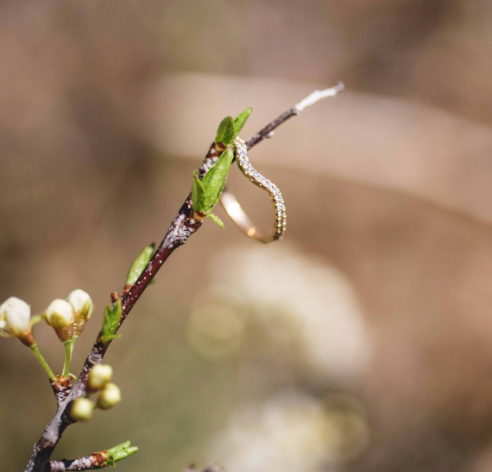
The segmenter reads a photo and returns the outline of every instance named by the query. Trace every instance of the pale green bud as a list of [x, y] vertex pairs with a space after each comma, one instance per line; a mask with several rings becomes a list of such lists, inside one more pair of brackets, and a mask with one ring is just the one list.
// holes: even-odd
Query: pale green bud
[[74, 310], [71, 304], [66, 301], [61, 299], [57, 299], [52, 302], [44, 313], [47, 323], [54, 328], [61, 341], [64, 342], [72, 338], [73, 333], [74, 315]]
[[88, 386], [92, 391], [96, 391], [101, 389], [107, 385], [111, 381], [112, 375], [112, 367], [108, 365], [95, 365], [89, 374], [88, 381]]
[[108, 383], [103, 389], [100, 393], [97, 400], [97, 406], [101, 409], [105, 410], [110, 409], [117, 405], [121, 400], [121, 392], [118, 386], [112, 383]]
[[70, 418], [74, 421], [86, 421], [90, 419], [92, 415], [95, 406], [93, 402], [88, 399], [82, 398], [78, 398], [72, 403], [69, 414]]
[[78, 289], [73, 291], [68, 295], [67, 300], [72, 306], [74, 311], [74, 317], [75, 321], [74, 326], [74, 336], [78, 337], [82, 332], [86, 322], [91, 318], [94, 308], [92, 300], [90, 296], [83, 290]]
[[26, 345], [31, 346], [35, 344], [30, 323], [31, 317], [31, 310], [29, 305], [21, 299], [15, 297], [11, 297], [0, 306], [0, 336], [9, 337], [17, 337]]
[[115, 465], [111, 463], [113, 463], [125, 459], [138, 452], [138, 447], [131, 447], [131, 441], [126, 441], [126, 442], [118, 445], [112, 448], [107, 450], [106, 453], [108, 457], [108, 465]]

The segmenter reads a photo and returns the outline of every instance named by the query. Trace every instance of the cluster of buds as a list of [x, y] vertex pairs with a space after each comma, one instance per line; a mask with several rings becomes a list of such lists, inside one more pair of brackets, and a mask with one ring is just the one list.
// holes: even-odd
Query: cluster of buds
[[0, 336], [17, 338], [24, 344], [29, 347], [45, 369], [52, 381], [57, 379], [40, 353], [36, 343], [32, 328], [34, 324], [44, 319], [55, 331], [60, 340], [65, 344], [66, 352], [66, 360], [62, 375], [66, 377], [69, 375], [69, 370], [74, 343], [82, 332], [86, 323], [90, 318], [93, 312], [93, 304], [89, 295], [82, 290], [75, 290], [69, 294], [66, 300], [58, 299], [53, 301], [41, 315], [31, 317], [31, 307], [24, 301], [15, 297], [11, 297], [0, 306]]
[[82, 290], [75, 290], [69, 294], [66, 300], [58, 299], [53, 301], [44, 313], [44, 317], [49, 325], [52, 326], [60, 340], [65, 344], [66, 356], [62, 376], [68, 377], [74, 345], [79, 336], [82, 332], [86, 322], [90, 319], [93, 311], [93, 304], [89, 295]]
[[[93, 304], [89, 295], [82, 290], [75, 290], [69, 294], [66, 300], [58, 299], [52, 302], [43, 314], [48, 324], [53, 327], [61, 341], [64, 342], [75, 337], [79, 337], [83, 330], [86, 322], [89, 320], [93, 312]], [[16, 337], [28, 346], [32, 346], [35, 342], [32, 330], [31, 307], [24, 301], [15, 297], [11, 297], [0, 306], [0, 336], [9, 337]]]
[[112, 368], [107, 365], [95, 365], [91, 371], [88, 378], [87, 386], [90, 392], [99, 392], [96, 403], [94, 403], [90, 400], [85, 398], [76, 399], [72, 404], [70, 411], [70, 416], [73, 421], [86, 421], [91, 418], [93, 410], [97, 408], [104, 410], [110, 409], [117, 405], [121, 400], [121, 392], [119, 387], [111, 382], [112, 374]]
[[65, 343], [73, 338], [77, 339], [83, 331], [85, 324], [90, 318], [93, 312], [93, 304], [89, 295], [82, 290], [78, 289], [70, 293], [66, 300], [58, 299], [53, 301], [44, 313], [45, 318], [48, 324], [53, 327], [60, 340]]

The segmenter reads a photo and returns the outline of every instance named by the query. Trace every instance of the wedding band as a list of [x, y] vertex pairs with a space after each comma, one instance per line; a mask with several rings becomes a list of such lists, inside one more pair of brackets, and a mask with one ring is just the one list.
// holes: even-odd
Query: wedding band
[[266, 232], [254, 225], [232, 193], [226, 189], [222, 192], [221, 198], [221, 202], [226, 211], [238, 227], [250, 237], [266, 244], [275, 240], [282, 239], [286, 228], [286, 217], [285, 204], [280, 190], [270, 181], [253, 168], [247, 156], [247, 149], [245, 141], [238, 137], [234, 141], [235, 155], [238, 166], [242, 173], [253, 183], [267, 192], [270, 196], [275, 214], [275, 223], [272, 232]]

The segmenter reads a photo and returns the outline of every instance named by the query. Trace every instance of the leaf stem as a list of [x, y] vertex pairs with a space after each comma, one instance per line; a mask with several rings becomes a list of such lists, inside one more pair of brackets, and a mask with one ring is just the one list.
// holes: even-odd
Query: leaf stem
[[32, 345], [34, 346], [30, 346], [30, 348], [33, 353], [47, 373], [49, 377], [52, 382], [56, 381], [56, 378], [53, 372], [45, 360], [36, 344]]

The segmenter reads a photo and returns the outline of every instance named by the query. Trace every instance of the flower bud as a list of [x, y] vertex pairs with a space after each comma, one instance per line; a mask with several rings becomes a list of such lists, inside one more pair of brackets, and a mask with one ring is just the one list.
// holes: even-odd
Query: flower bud
[[84, 328], [85, 324], [90, 318], [92, 314], [94, 309], [91, 297], [83, 290], [78, 289], [73, 291], [68, 295], [67, 300], [72, 306], [74, 311], [74, 317], [75, 321], [74, 326], [74, 336], [77, 337], [81, 334]]
[[96, 391], [101, 389], [107, 385], [110, 381], [112, 377], [112, 370], [111, 366], [107, 365], [95, 365], [91, 371], [88, 378], [88, 386], [92, 391]]
[[95, 406], [94, 403], [87, 399], [83, 398], [78, 398], [73, 402], [71, 406], [69, 415], [72, 420], [77, 421], [86, 421], [90, 419]]
[[121, 392], [118, 386], [112, 383], [108, 383], [100, 393], [97, 400], [97, 406], [101, 409], [105, 410], [110, 409], [117, 405], [121, 400]]
[[52, 302], [44, 314], [48, 324], [54, 328], [59, 338], [63, 343], [71, 339], [73, 334], [74, 314], [74, 310], [71, 304], [64, 300], [58, 299]]
[[35, 344], [35, 342], [30, 323], [31, 311], [30, 307], [27, 303], [20, 299], [15, 297], [11, 297], [0, 306], [0, 336], [9, 337], [17, 337], [26, 345], [30, 347]]

